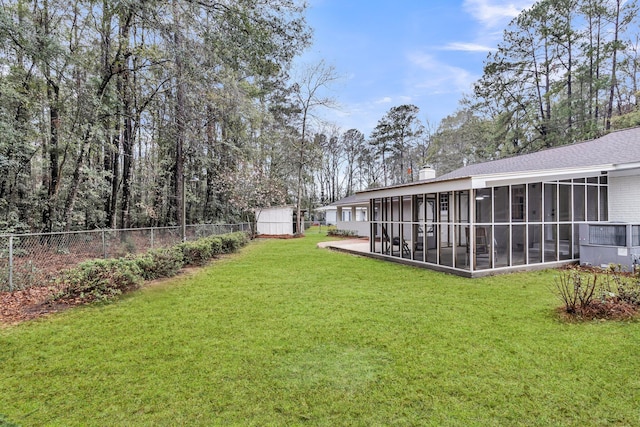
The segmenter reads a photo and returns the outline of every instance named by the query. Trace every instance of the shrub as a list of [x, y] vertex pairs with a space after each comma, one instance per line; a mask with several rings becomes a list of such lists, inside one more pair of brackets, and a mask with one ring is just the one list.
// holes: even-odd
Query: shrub
[[153, 249], [135, 258], [136, 261], [141, 270], [144, 280], [150, 280], [167, 277], [174, 277], [184, 265], [184, 256], [182, 251], [176, 246], [171, 248]]
[[85, 262], [72, 269], [63, 272], [56, 282], [64, 289], [55, 299], [62, 300], [73, 300], [77, 302], [89, 302], [99, 300], [108, 300], [124, 292], [138, 288], [143, 280], [174, 276], [184, 266], [200, 266], [206, 264], [214, 255], [233, 252], [248, 243], [248, 235], [242, 231], [223, 235], [204, 238], [189, 242], [185, 242], [170, 248], [150, 250], [144, 254], [137, 256], [130, 255], [121, 259], [97, 260]]
[[620, 271], [620, 269], [616, 269], [612, 267], [609, 271], [611, 277], [611, 281], [615, 284], [614, 291], [618, 299], [634, 306], [640, 307], [640, 277], [637, 273], [630, 275]]
[[184, 242], [176, 246], [182, 252], [185, 266], [200, 266], [205, 264], [212, 258], [212, 249], [211, 244], [208, 239], [201, 239], [194, 241]]
[[328, 236], [341, 237], [357, 237], [357, 232], [353, 230], [349, 230], [333, 229], [333, 228], [328, 230], [327, 234]]
[[207, 240], [211, 246], [212, 254], [213, 256], [223, 254], [223, 244], [222, 239], [218, 236], [212, 236], [214, 237], [209, 237]]
[[99, 260], [87, 261], [65, 272], [57, 279], [57, 283], [64, 286], [63, 291], [54, 299], [73, 299], [85, 302], [108, 300], [124, 292], [138, 288], [143, 280], [142, 271], [135, 260], [120, 258], [121, 259]]
[[236, 251], [247, 244], [248, 240], [247, 234], [243, 232], [236, 232], [234, 233], [230, 233], [218, 236], [221, 240], [222, 244], [222, 250], [224, 254], [232, 253]]
[[574, 318], [585, 320], [594, 319], [627, 319], [635, 317], [640, 307], [640, 284], [637, 276], [630, 275], [613, 266], [606, 270], [587, 270], [575, 267], [562, 271], [556, 282], [556, 291], [564, 306], [564, 312]]
[[558, 296], [564, 304], [566, 312], [570, 314], [574, 314], [587, 308], [590, 304], [595, 294], [598, 283], [598, 277], [597, 273], [586, 273], [576, 268], [572, 268], [561, 271], [559, 278], [555, 281]]

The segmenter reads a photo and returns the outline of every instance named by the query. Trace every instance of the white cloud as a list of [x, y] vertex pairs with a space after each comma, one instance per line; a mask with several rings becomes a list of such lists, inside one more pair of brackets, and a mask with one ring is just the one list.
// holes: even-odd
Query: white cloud
[[387, 104], [392, 102], [392, 98], [387, 96], [388, 97], [384, 97], [375, 101], [375, 104]]
[[458, 51], [471, 52], [490, 52], [495, 50], [495, 48], [476, 43], [452, 42], [443, 47], [442, 50]]
[[408, 55], [408, 59], [412, 65], [417, 68], [416, 76], [412, 76], [410, 84], [414, 87], [422, 89], [427, 89], [432, 93], [463, 93], [469, 90], [472, 84], [477, 78], [468, 71], [462, 68], [449, 65], [440, 61], [431, 55], [420, 52], [413, 52]]
[[535, 1], [529, 0], [515, 0], [511, 1], [497, 0], [465, 0], [462, 7], [477, 20], [485, 26], [489, 28], [499, 26], [503, 26], [505, 22], [514, 18], [524, 9], [531, 6]]

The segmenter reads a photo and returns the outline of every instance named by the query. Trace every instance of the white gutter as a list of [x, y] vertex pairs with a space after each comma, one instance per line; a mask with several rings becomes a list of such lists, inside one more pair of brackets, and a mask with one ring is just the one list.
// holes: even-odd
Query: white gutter
[[561, 180], [591, 176], [597, 176], [605, 172], [621, 172], [640, 168], [640, 162], [624, 164], [605, 164], [586, 167], [581, 167], [524, 171], [494, 174], [485, 174], [466, 177], [453, 178], [441, 181], [436, 180], [367, 190], [356, 193], [358, 204], [373, 198], [403, 196], [417, 194], [467, 190], [514, 184], [522, 184], [547, 180]]
[[546, 179], [561, 180], [575, 178], [580, 178], [589, 175], [599, 175], [603, 172], [615, 170], [615, 165], [611, 164], [577, 168], [548, 169], [543, 170], [520, 172], [514, 172], [499, 174], [491, 174], [479, 175], [472, 177], [472, 189], [514, 184], [543, 181]]

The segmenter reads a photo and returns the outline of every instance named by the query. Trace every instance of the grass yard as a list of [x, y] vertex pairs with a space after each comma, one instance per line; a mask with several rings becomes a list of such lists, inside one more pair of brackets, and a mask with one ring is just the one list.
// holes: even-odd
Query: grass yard
[[574, 325], [560, 322], [553, 311], [560, 303], [552, 292], [554, 271], [516, 274], [473, 280], [315, 248], [318, 241], [327, 238], [313, 230], [303, 239], [257, 241], [236, 254], [202, 269], [128, 295], [115, 303], [80, 308], [14, 327], [0, 329], [0, 419], [22, 426], [125, 425], [306, 425], [563, 426], [640, 425], [640, 322], [592, 322]]

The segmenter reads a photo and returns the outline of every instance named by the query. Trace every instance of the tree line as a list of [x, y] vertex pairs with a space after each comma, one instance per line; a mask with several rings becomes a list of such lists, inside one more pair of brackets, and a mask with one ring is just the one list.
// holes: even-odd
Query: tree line
[[391, 108], [368, 136], [357, 129], [344, 130], [318, 119], [319, 109], [332, 106], [332, 100], [323, 96], [323, 89], [338, 78], [334, 69], [322, 62], [293, 73], [292, 61], [310, 45], [312, 32], [305, 21], [305, 3], [294, 0], [117, 0], [10, 0], [0, 4], [0, 231], [44, 231], [172, 225], [187, 222], [226, 222], [250, 219], [255, 208], [276, 204], [296, 204], [299, 210], [329, 203], [362, 189], [416, 181], [419, 168], [428, 164], [442, 173], [472, 163], [589, 139], [616, 128], [639, 125], [638, 76], [640, 40], [636, 1], [610, 0], [541, 0], [522, 13], [505, 28], [502, 42], [486, 59], [483, 74], [457, 110], [434, 127], [420, 117], [418, 106], [408, 104]]
[[638, 3], [634, 0], [541, 0], [515, 18], [504, 31], [502, 40], [485, 61], [483, 75], [474, 85], [473, 92], [463, 99], [458, 110], [442, 121], [433, 137], [430, 158], [446, 171], [474, 162], [529, 152], [590, 139], [615, 129], [640, 125], [640, 34], [638, 22]]
[[420, 117], [419, 107], [409, 104], [391, 108], [378, 122], [371, 134], [366, 136], [354, 128], [342, 133], [329, 125], [316, 136], [319, 158], [310, 194], [321, 204], [332, 202], [362, 189], [416, 181], [420, 167], [431, 166], [442, 174], [469, 164], [535, 151], [594, 138], [612, 130], [640, 125], [640, 37], [637, 2], [618, 0], [542, 0], [520, 13], [504, 31], [502, 41], [485, 59], [483, 74], [474, 84], [471, 92], [462, 99], [458, 109], [435, 126]]
[[287, 79], [292, 59], [310, 43], [310, 30], [304, 20], [304, 5], [292, 0], [173, 0], [169, 1], [99, 0], [13, 0], [0, 4], [0, 229], [54, 231], [82, 228], [153, 226], [181, 223], [185, 202], [188, 221], [226, 221], [238, 216], [247, 200], [236, 200], [233, 194], [242, 193], [243, 178], [261, 185], [242, 197], [279, 197], [278, 180], [290, 172], [282, 152], [296, 125], [297, 111], [288, 101], [292, 90]]

